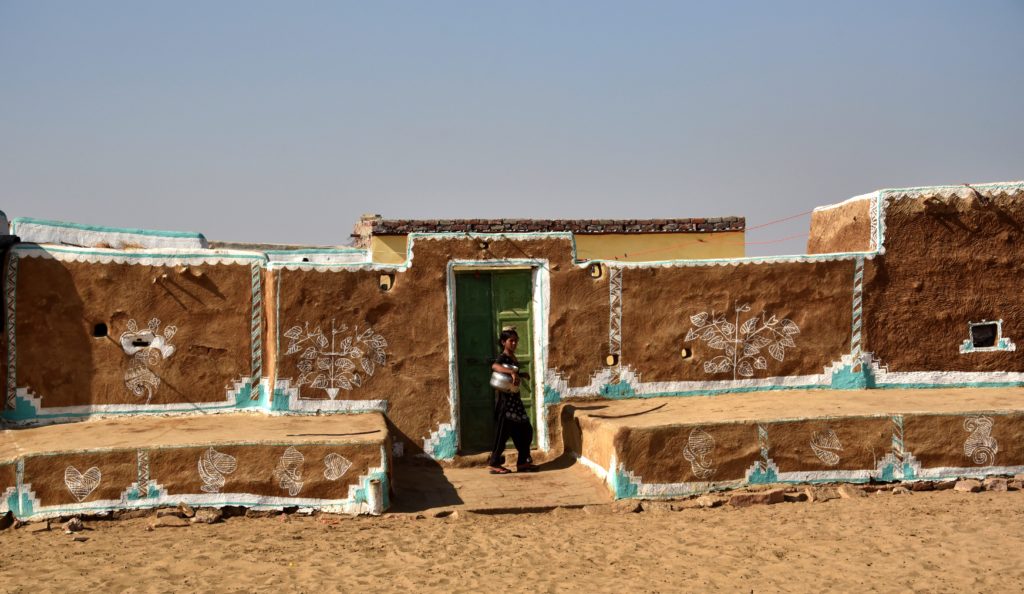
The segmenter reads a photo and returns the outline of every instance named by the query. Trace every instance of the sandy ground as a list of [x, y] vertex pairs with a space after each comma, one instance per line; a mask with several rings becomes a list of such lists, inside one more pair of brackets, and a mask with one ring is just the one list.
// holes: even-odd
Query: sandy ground
[[904, 495], [880, 494], [858, 499], [752, 507], [616, 513], [609, 506], [531, 514], [490, 516], [461, 512], [455, 517], [417, 519], [415, 514], [350, 519], [332, 517], [232, 518], [221, 524], [146, 530], [147, 519], [88, 523], [87, 542], [76, 542], [58, 530], [34, 534], [24, 528], [0, 532], [0, 589], [7, 591], [194, 591], [227, 592], [264, 590], [305, 591], [443, 591], [447, 592], [524, 591], [549, 592], [628, 590], [644, 592], [708, 591], [757, 592], [784, 591], [1024, 591], [1024, 492], [966, 494], [944, 491]]

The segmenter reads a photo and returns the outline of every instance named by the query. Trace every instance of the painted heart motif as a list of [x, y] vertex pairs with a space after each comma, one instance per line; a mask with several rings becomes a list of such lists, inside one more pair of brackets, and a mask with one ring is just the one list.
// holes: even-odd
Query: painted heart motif
[[281, 488], [288, 490], [290, 496], [294, 497], [299, 493], [303, 485], [302, 476], [304, 457], [300, 452], [293, 447], [288, 447], [279, 460], [274, 472], [274, 476], [278, 481]]
[[97, 488], [101, 481], [101, 471], [96, 467], [91, 467], [83, 474], [76, 467], [70, 466], [66, 468], [64, 475], [64, 481], [69, 490], [79, 503], [86, 499]]
[[325, 456], [324, 460], [325, 466], [324, 475], [327, 480], [332, 481], [337, 480], [343, 476], [352, 465], [349, 460], [337, 453], [330, 453]]

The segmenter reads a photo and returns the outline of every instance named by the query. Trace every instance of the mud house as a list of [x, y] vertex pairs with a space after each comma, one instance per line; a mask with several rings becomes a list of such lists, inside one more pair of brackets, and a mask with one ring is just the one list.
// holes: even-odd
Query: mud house
[[[369, 215], [358, 222], [352, 249], [210, 243], [200, 234], [97, 227], [13, 217], [4, 264], [4, 422], [21, 429], [6, 432], [0, 475], [4, 506], [23, 518], [82, 510], [154, 506], [183, 500], [202, 505], [311, 506], [373, 512], [386, 507], [393, 456], [426, 456], [442, 461], [486, 448], [491, 416], [487, 364], [498, 328], [515, 324], [522, 338], [520, 351], [534, 378], [526, 392], [541, 452], [570, 452], [605, 478], [616, 497], [669, 496], [757, 481], [912, 479], [928, 476], [997, 473], [1024, 467], [1024, 426], [1013, 388], [1024, 383], [1024, 363], [1014, 350], [1024, 322], [1020, 297], [1024, 182], [875, 191], [813, 212], [807, 255], [745, 258], [743, 218], [640, 220], [388, 220]], [[762, 391], [748, 417], [725, 414], [706, 403]], [[633, 423], [582, 409], [596, 400], [632, 416], [654, 402], [669, 404]], [[956, 395], [964, 387], [995, 388], [994, 400]], [[56, 435], [75, 450], [55, 451], [44, 437]], [[168, 436], [166, 415], [188, 415]], [[738, 411], [753, 400], [721, 400]]]

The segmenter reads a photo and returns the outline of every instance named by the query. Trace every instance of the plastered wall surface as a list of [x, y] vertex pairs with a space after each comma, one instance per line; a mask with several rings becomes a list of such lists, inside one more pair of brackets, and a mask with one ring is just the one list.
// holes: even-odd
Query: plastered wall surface
[[859, 252], [866, 252], [872, 250], [871, 239], [871, 228], [875, 224], [873, 210], [875, 206], [869, 198], [865, 197], [853, 199], [840, 204], [816, 209], [812, 212], [807, 247], [807, 254]]
[[634, 262], [682, 259], [727, 258], [743, 257], [745, 255], [744, 232], [740, 231], [726, 232], [681, 234], [652, 233], [648, 234], [581, 234], [575, 236], [578, 258], [585, 260], [614, 260]]
[[[317, 418], [298, 418], [291, 421], [247, 416], [194, 418], [181, 423], [180, 431], [170, 432], [155, 419], [124, 419], [20, 430], [17, 451], [0, 465], [0, 484], [7, 495], [3, 503], [20, 518], [50, 517], [63, 514], [176, 505], [180, 500], [193, 505], [242, 505], [258, 507], [313, 506], [341, 511], [378, 511], [373, 504], [385, 507], [390, 474], [389, 438], [381, 415], [360, 415], [327, 422]], [[51, 438], [59, 431], [81, 447], [69, 452]], [[369, 493], [371, 480], [380, 481], [381, 491]], [[370, 501], [380, 495], [382, 501]]]
[[[850, 350], [853, 265], [851, 259], [816, 262], [757, 264], [712, 267], [627, 269], [623, 270], [622, 341], [622, 362], [636, 371], [643, 381], [691, 381], [817, 374]], [[690, 349], [690, 357], [683, 359], [683, 348]]]
[[[173, 404], [224, 402], [235, 383], [248, 381], [262, 372], [253, 369], [253, 274], [261, 271], [248, 263], [226, 264], [180, 263], [172, 266], [71, 261], [50, 257], [43, 249], [17, 248], [7, 258], [17, 258], [14, 302], [8, 304], [8, 323], [13, 322], [16, 349], [8, 361], [16, 372], [7, 388], [19, 390], [23, 400], [33, 399], [40, 410], [99, 405], [154, 406]], [[257, 345], [262, 342], [262, 328], [255, 338]]]
[[1024, 372], [1024, 358], [1009, 350], [963, 353], [958, 349], [969, 336], [969, 322], [1002, 320], [1002, 335], [1016, 343], [1024, 326], [1024, 302], [1020, 298], [1024, 284], [1024, 213], [1018, 193], [1011, 197], [1001, 193], [988, 198], [986, 207], [975, 198], [945, 197], [929, 206], [927, 197], [890, 198], [885, 209], [885, 254], [872, 260], [866, 270], [864, 312], [866, 349], [891, 372]]
[[[937, 394], [900, 390], [882, 392], [886, 399], [865, 392], [808, 394], [800, 401], [795, 394], [780, 392], [759, 396], [732, 395], [694, 401], [697, 411], [680, 412], [676, 403], [659, 399], [639, 403], [624, 401], [596, 410], [581, 409], [576, 412], [583, 435], [582, 461], [607, 480], [616, 497], [672, 497], [748, 484], [798, 482], [866, 482], [870, 480], [927, 480], [1020, 473], [1024, 466], [1024, 413], [1020, 410], [1019, 389], [1009, 395], [996, 390], [939, 390]], [[823, 411], [841, 402], [853, 404], [840, 414], [822, 415]], [[747, 420], [749, 413], [762, 409], [760, 420]], [[801, 401], [811, 404], [811, 410], [800, 410]]]

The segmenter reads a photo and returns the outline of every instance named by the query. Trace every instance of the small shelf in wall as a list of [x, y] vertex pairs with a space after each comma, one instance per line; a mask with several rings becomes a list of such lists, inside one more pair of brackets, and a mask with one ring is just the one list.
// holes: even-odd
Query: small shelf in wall
[[969, 336], [960, 346], [958, 351], [962, 354], [980, 352], [1005, 351], [1016, 351], [1016, 346], [1012, 340], [1002, 335], [1002, 320], [992, 321], [984, 320], [980, 322], [968, 322]]

